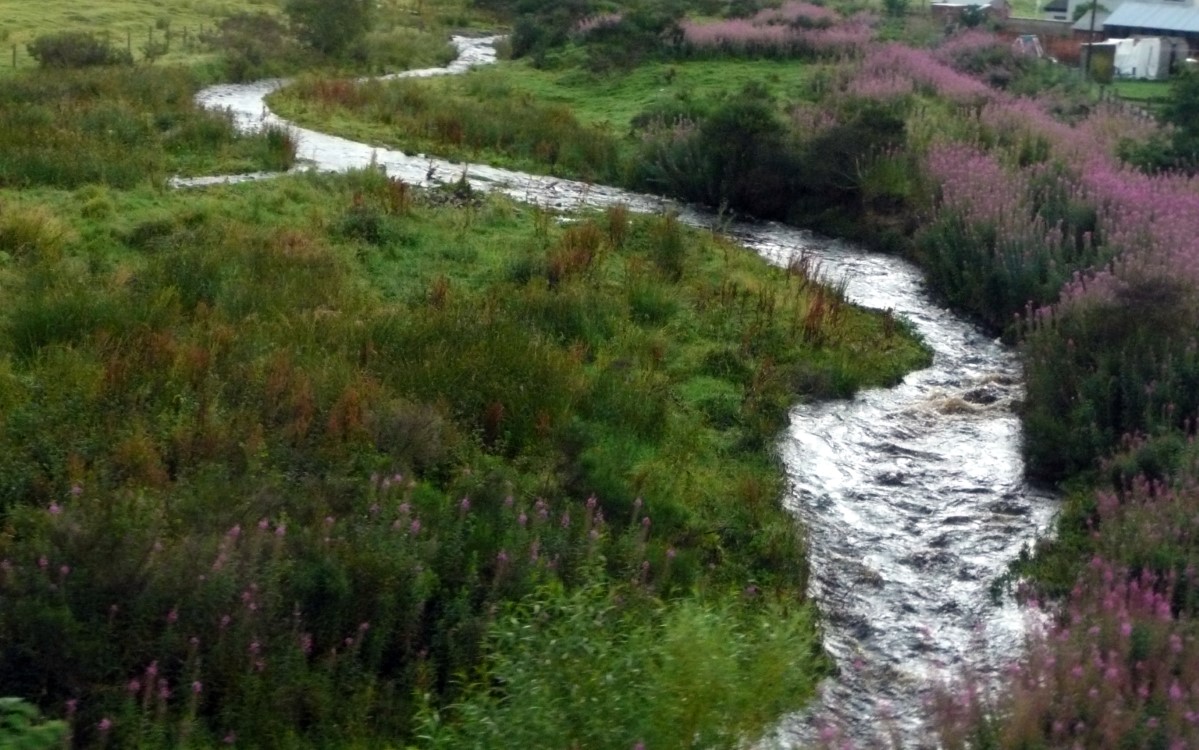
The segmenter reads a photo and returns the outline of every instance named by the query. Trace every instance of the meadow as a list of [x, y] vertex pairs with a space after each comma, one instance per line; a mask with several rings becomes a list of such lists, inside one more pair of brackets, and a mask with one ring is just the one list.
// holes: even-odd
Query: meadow
[[[183, 0], [176, 2], [161, 0], [88, 0], [30, 3], [17, 0], [3, 0], [0, 4], [0, 43], [6, 53], [0, 66], [5, 75], [36, 67], [36, 61], [27, 53], [26, 46], [41, 34], [70, 29], [92, 31], [108, 36], [115, 44], [136, 51], [155, 39], [165, 44], [169, 36], [173, 37], [173, 48], [160, 61], [166, 64], [191, 63], [205, 58], [199, 48], [198, 38], [204, 28], [211, 29], [220, 19], [239, 11], [279, 13], [281, 3], [277, 0]], [[184, 41], [184, 28], [195, 44]], [[15, 49], [16, 66], [12, 64]]]

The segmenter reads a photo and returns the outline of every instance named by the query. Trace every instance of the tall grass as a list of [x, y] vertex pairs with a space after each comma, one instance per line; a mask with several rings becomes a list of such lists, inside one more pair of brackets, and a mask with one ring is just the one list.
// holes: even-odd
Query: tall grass
[[196, 174], [208, 171], [277, 170], [287, 169], [294, 161], [294, 144], [285, 132], [274, 130], [251, 136], [238, 134], [228, 116], [199, 109], [192, 100], [199, 81], [181, 69], [141, 67], [50, 72], [34, 71], [7, 80], [0, 98], [0, 184], [11, 187], [48, 186], [70, 188], [94, 182], [125, 188], [176, 173]]
[[[616, 601], [609, 634], [581, 633], [581, 649], [602, 648], [621, 664], [656, 663], [660, 673], [633, 689], [639, 715], [676, 717], [638, 726], [650, 737], [750, 735], [804, 696], [823, 668], [806, 604], [802, 534], [778, 503], [778, 478], [768, 448], [799, 388], [822, 394], [803, 371], [846, 385], [893, 380], [927, 356], [908, 338], [884, 334], [883, 320], [842, 306], [801, 272], [772, 271], [752, 255], [684, 229], [671, 217], [634, 218], [620, 208], [562, 227], [500, 198], [461, 208], [434, 208], [437, 200], [367, 170], [342, 177], [312, 176], [186, 195], [83, 190], [110, 209], [81, 211], [74, 194], [6, 195], [0, 236], [24, 238], [2, 277], [0, 362], [0, 642], [0, 693], [27, 696], [68, 723], [77, 745], [178, 746], [425, 742], [482, 731], [463, 723], [469, 710], [506, 712], [476, 687], [503, 673], [514, 698], [579, 676], [568, 648], [557, 673], [535, 672], [502, 630], [548, 596], [550, 617], [528, 647], [537, 651]], [[701, 690], [673, 692], [678, 677], [716, 674], [738, 680], [717, 702]], [[579, 737], [624, 736], [614, 701]], [[600, 678], [579, 686], [581, 700], [605, 706], [619, 695]], [[543, 698], [545, 721], [565, 722], [571, 715], [555, 697]], [[707, 658], [684, 647], [699, 637], [723, 646]], [[778, 682], [767, 705], [757, 700], [765, 678]]]
[[457, 156], [487, 152], [520, 163], [539, 163], [553, 173], [561, 173], [596, 181], [611, 182], [618, 181], [620, 165], [613, 135], [580, 124], [568, 108], [534, 102], [529, 98], [486, 95], [486, 91], [466, 96], [449, 94], [422, 81], [402, 80], [387, 82], [355, 83], [338, 79], [302, 78], [282, 95], [321, 112], [325, 116], [354, 117], [396, 129], [416, 148]]

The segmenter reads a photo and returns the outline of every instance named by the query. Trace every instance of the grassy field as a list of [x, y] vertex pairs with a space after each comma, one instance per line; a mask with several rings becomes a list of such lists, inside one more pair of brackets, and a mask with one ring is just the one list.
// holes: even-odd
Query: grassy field
[[529, 96], [545, 102], [567, 106], [585, 124], [612, 128], [618, 132], [627, 131], [636, 115], [668, 100], [703, 100], [721, 92], [732, 93], [752, 82], [762, 84], [772, 95], [783, 101], [808, 99], [812, 76], [820, 67], [784, 60], [700, 60], [675, 63], [652, 62], [619, 74], [598, 77], [579, 70], [568, 72], [537, 70], [525, 63], [504, 64], [495, 69], [479, 70], [461, 80], [445, 81], [453, 90], [481, 97], [502, 96]]
[[[270, 98], [272, 109], [297, 123], [374, 144], [459, 159], [480, 160], [533, 171], [546, 170], [545, 150], [551, 144], [565, 155], [554, 158], [554, 173], [598, 181], [620, 181], [619, 163], [627, 162], [638, 143], [629, 137], [644, 119], [704, 106], [755, 83], [781, 103], [810, 99], [813, 82], [822, 66], [775, 60], [696, 61], [673, 63], [651, 62], [619, 75], [595, 75], [576, 69], [566, 71], [537, 69], [523, 61], [506, 62], [458, 77], [357, 86], [319, 77], [304, 79]], [[519, 117], [529, 117], [522, 133], [536, 141], [536, 132], [548, 127], [544, 138], [520, 153], [499, 144], [509, 136], [447, 133], [445, 116], [467, 124], [469, 130], [478, 130]], [[442, 116], [441, 111], [455, 110], [455, 114]]]
[[1167, 81], [1127, 80], [1115, 80], [1110, 86], [1110, 90], [1122, 99], [1145, 102], [1165, 99], [1170, 95], [1171, 83]]
[[[116, 46], [130, 49], [136, 61], [144, 58], [143, 49], [150, 39], [160, 43], [170, 38], [170, 51], [154, 63], [161, 65], [180, 64], [192, 66], [205, 63], [213, 58], [198, 42], [197, 35], [205, 30], [211, 30], [219, 20], [235, 13], [281, 13], [284, 0], [48, 0], [44, 2], [28, 2], [24, 0], [0, 0], [0, 75], [35, 66], [36, 62], [27, 54], [26, 45], [42, 34], [70, 30], [89, 31], [108, 36]], [[382, 28], [404, 25], [420, 28], [466, 27], [487, 21], [471, 10], [466, 0], [381, 0], [377, 8]]]
[[[169, 32], [171, 39], [171, 51], [157, 62], [164, 64], [201, 62], [205, 57], [197, 45], [191, 43], [204, 28], [211, 29], [219, 19], [238, 11], [278, 13], [282, 0], [118, 0], [50, 0], [34, 3], [17, 0], [0, 0], [0, 41], [4, 53], [0, 58], [0, 71], [14, 71], [14, 49], [17, 69], [33, 67], [37, 64], [28, 54], [26, 45], [41, 34], [70, 30], [90, 31], [109, 36], [117, 46], [130, 48], [136, 60], [142, 58], [141, 50], [150, 38], [163, 42]], [[189, 43], [183, 43], [185, 32]]]

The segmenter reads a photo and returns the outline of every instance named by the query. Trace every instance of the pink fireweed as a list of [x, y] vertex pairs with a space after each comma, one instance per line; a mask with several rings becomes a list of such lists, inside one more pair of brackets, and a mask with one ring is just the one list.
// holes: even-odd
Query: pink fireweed
[[756, 25], [770, 25], [779, 24], [795, 26], [831, 26], [839, 20], [839, 15], [829, 8], [795, 0], [789, 0], [779, 7], [761, 10], [753, 17], [752, 22]]
[[1199, 747], [1199, 660], [1199, 646], [1188, 625], [1172, 617], [1170, 604], [1176, 586], [1171, 579], [1146, 573], [1135, 576], [1096, 557], [1083, 580], [1073, 590], [1062, 617], [1037, 629], [1022, 660], [1008, 669], [1005, 686], [993, 700], [961, 683], [952, 689], [953, 694], [938, 702], [934, 722], [946, 749], [966, 747], [975, 726], [995, 721], [996, 747]]
[[888, 79], [899, 76], [909, 79], [914, 87], [925, 93], [938, 95], [952, 101], [968, 101], [983, 100], [994, 96], [995, 92], [981, 82], [969, 76], [958, 72], [940, 62], [928, 51], [915, 49], [895, 43], [874, 46], [864, 58], [855, 77], [878, 78]]
[[787, 4], [778, 9], [764, 11], [751, 19], [736, 19], [704, 23], [686, 20], [679, 23], [685, 45], [697, 51], [720, 51], [733, 54], [792, 56], [818, 55], [823, 57], [858, 56], [874, 35], [872, 17], [860, 15], [845, 19], [828, 9], [797, 2]]
[[623, 19], [622, 14], [616, 13], [602, 13], [587, 17], [577, 22], [572, 30], [573, 35], [580, 37], [586, 36], [597, 30], [615, 27], [620, 24]]
[[937, 60], [945, 64], [957, 67], [962, 59], [970, 56], [994, 52], [1008, 47], [1007, 43], [991, 32], [977, 29], [968, 29], [946, 37], [935, 49], [934, 56]]

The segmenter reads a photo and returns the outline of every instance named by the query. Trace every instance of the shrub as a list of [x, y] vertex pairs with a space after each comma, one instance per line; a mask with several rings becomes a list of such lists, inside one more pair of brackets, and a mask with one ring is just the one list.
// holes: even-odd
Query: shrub
[[0, 698], [0, 747], [13, 750], [48, 750], [62, 745], [68, 734], [67, 725], [62, 721], [43, 721], [37, 708], [21, 699], [13, 697]]
[[[778, 714], [796, 706], [811, 693], [824, 661], [809, 634], [810, 610], [801, 606], [742, 604], [727, 596], [716, 602], [659, 603], [632, 595], [616, 597], [595, 586], [570, 593], [548, 588], [500, 614], [488, 631], [492, 655], [480, 679], [453, 712], [453, 726], [438, 726], [429, 715], [426, 748], [517, 746], [521, 745], [625, 750], [639, 746], [662, 748], [734, 746], [760, 735]], [[664, 564], [679, 564], [672, 555]]]
[[123, 64], [132, 64], [132, 59], [128, 51], [115, 48], [106, 40], [90, 32], [65, 31], [39, 36], [27, 46], [29, 54], [44, 68], [76, 68]]
[[284, 9], [296, 35], [307, 46], [324, 55], [336, 57], [349, 53], [364, 54], [361, 46], [372, 24], [375, 4], [370, 0], [288, 0]]
[[223, 54], [226, 76], [234, 81], [245, 81], [281, 74], [296, 66], [302, 59], [301, 50], [280, 19], [271, 14], [242, 12], [224, 18], [217, 22], [214, 30], [205, 32], [201, 39], [209, 48]]

